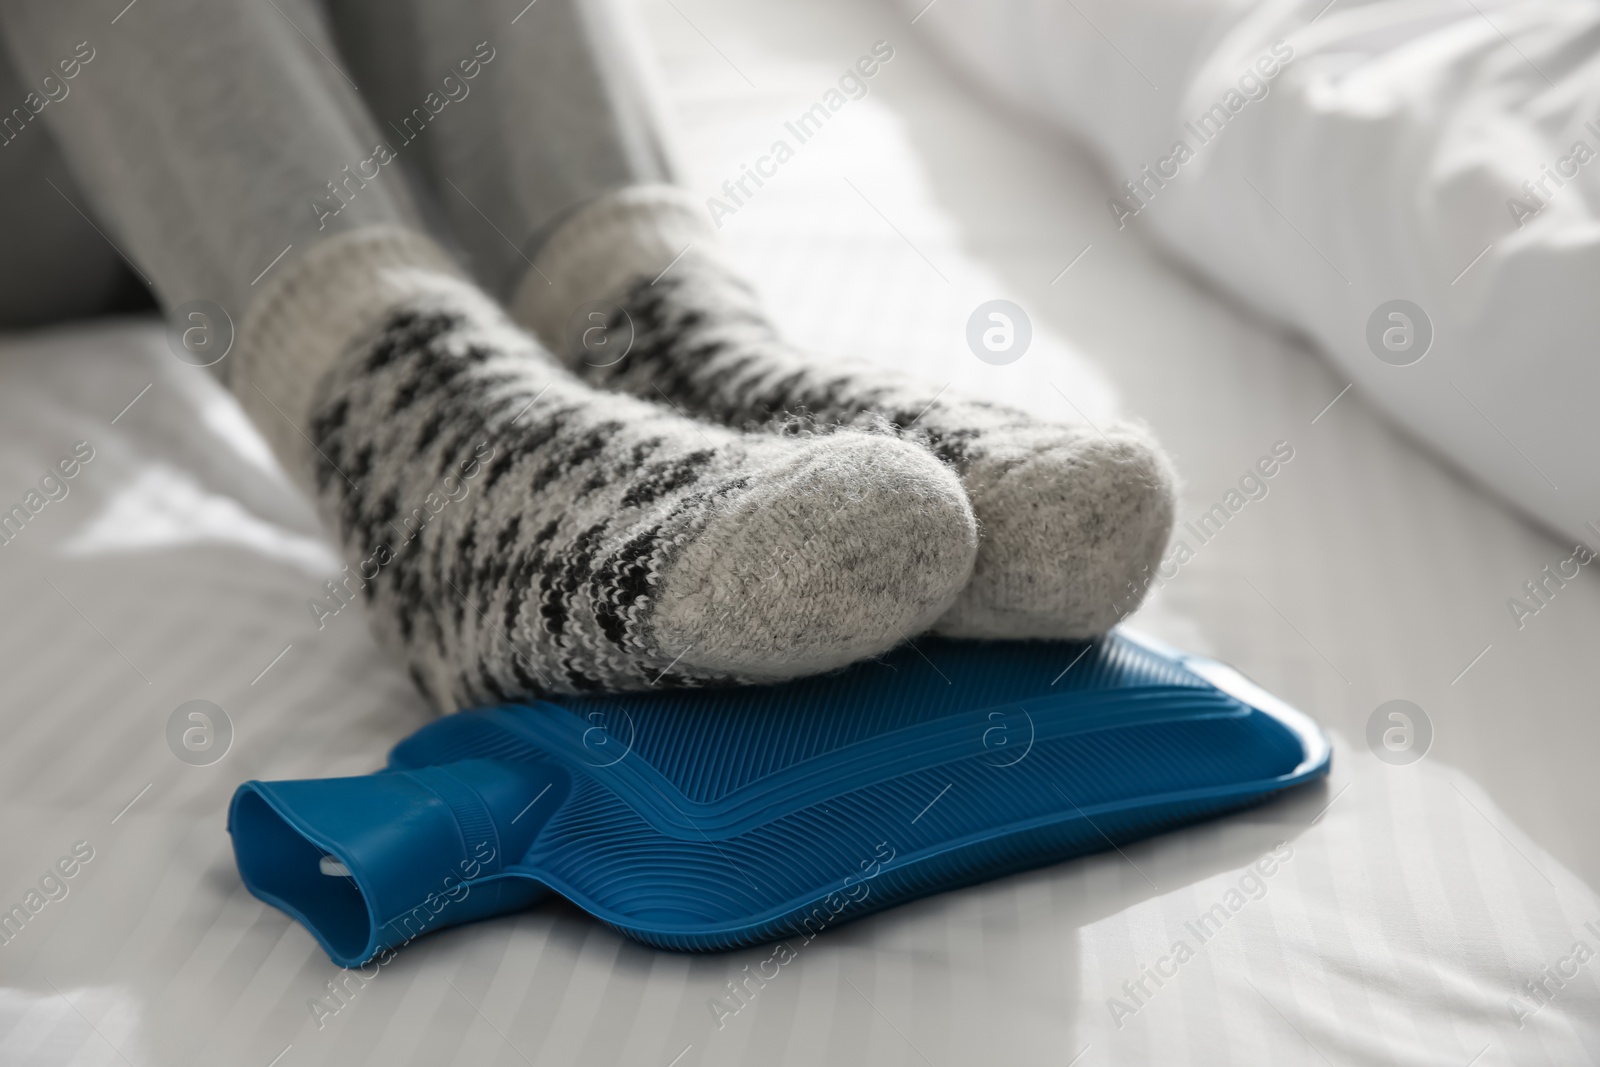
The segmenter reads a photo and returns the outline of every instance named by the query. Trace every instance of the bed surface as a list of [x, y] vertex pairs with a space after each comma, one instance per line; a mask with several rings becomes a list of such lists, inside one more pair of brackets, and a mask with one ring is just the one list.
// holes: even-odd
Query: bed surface
[[[337, 568], [314, 520], [234, 404], [205, 373], [175, 360], [153, 321], [123, 320], [0, 339], [0, 507], [10, 508], [79, 440], [95, 450], [69, 488], [0, 549], [0, 842], [0, 907], [18, 903], [80, 841], [93, 855], [0, 951], [0, 1063], [97, 1065], [776, 1064], [1572, 1064], [1600, 1059], [1600, 851], [1596, 851], [1600, 588], [1587, 566], [1519, 629], [1505, 601], [1571, 553], [1417, 448], [1302, 344], [1257, 322], [1111, 222], [1094, 164], [1055, 135], [988, 105], [956, 81], [904, 15], [880, 7], [650, 0], [645, 7], [695, 185], [708, 195], [758, 157], [877, 40], [891, 42], [895, 57], [723, 225], [783, 322], [805, 342], [859, 353], [1061, 418], [1146, 417], [1184, 471], [1183, 519], [1197, 518], [1279, 441], [1294, 449], [1266, 496], [1242, 508], [1130, 623], [1176, 645], [1222, 658], [1318, 719], [1335, 739], [1332, 780], [1233, 818], [879, 914], [819, 936], [733, 1013], [707, 1006], [771, 949], [692, 958], [640, 948], [560, 904], [420, 940], [336, 1001], [325, 984], [343, 978], [304, 930], [242, 889], [224, 828], [225, 803], [240, 780], [364, 774], [429, 714], [352, 612], [317, 627], [304, 603]], [[1021, 304], [1035, 327], [1026, 356], [1003, 367], [978, 361], [963, 342], [968, 313], [996, 296]], [[234, 737], [220, 762], [192, 767], [168, 749], [168, 717], [192, 699], [224, 708]], [[1368, 748], [1368, 719], [1395, 698], [1424, 709], [1433, 739], [1421, 761], [1390, 765]], [[1543, 979], [1546, 1004], [1521, 987]]]

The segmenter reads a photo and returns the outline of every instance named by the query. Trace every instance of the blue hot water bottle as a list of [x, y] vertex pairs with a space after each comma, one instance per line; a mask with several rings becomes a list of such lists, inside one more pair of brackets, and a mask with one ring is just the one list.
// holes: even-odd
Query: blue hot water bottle
[[253, 894], [304, 923], [338, 965], [354, 966], [427, 932], [528, 907], [553, 892], [631, 937], [670, 950], [718, 950], [817, 931], [906, 900], [1085, 854], [1241, 808], [1328, 772], [1331, 747], [1313, 721], [1226, 666], [1117, 630], [1091, 642], [962, 642], [929, 638], [834, 674], [764, 687], [579, 697], [466, 711], [431, 722], [395, 747], [384, 770], [364, 777], [244, 783], [233, 797], [228, 824], [243, 881]]

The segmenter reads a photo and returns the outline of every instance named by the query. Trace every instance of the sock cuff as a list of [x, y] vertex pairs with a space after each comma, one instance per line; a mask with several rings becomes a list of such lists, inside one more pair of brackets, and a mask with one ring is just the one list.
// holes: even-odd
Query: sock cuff
[[579, 209], [550, 235], [511, 296], [511, 316], [559, 352], [568, 318], [583, 304], [593, 301], [617, 301], [624, 289], [638, 278], [653, 278], [675, 266], [684, 255], [724, 259], [720, 241], [703, 208], [687, 191], [671, 185], [637, 185], [601, 195]]
[[229, 382], [237, 398], [293, 476], [305, 483], [311, 465], [306, 460], [312, 448], [305, 435], [317, 385], [339, 356], [361, 335], [372, 330], [387, 310], [424, 294], [470, 289], [455, 261], [425, 234], [399, 227], [381, 226], [360, 229], [326, 239], [277, 272], [249, 302], [241, 324]]

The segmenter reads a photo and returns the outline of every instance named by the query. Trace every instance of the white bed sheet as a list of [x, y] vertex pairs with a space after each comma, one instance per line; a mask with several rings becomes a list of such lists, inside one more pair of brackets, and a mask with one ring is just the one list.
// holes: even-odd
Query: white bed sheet
[[[984, 106], [954, 81], [905, 16], [871, 6], [650, 0], [646, 8], [697, 185], [709, 193], [757, 157], [877, 39], [893, 43], [895, 58], [724, 225], [793, 332], [1068, 418], [1135, 412], [1154, 424], [1186, 473], [1185, 518], [1211, 505], [1277, 440], [1292, 443], [1296, 458], [1133, 621], [1170, 641], [1221, 656], [1317, 717], [1336, 738], [1333, 779], [1241, 816], [887, 912], [825, 934], [719, 1029], [707, 1001], [765, 951], [690, 958], [637, 947], [559, 904], [418, 941], [320, 1022], [308, 1004], [341, 976], [303, 930], [241, 889], [224, 829], [224, 804], [239, 780], [363, 773], [427, 717], [421, 702], [351, 614], [318, 631], [304, 604], [334, 567], [308, 506], [294, 494], [234, 405], [206, 375], [173, 359], [153, 323], [121, 322], [0, 341], [0, 503], [8, 507], [79, 439], [96, 451], [70, 490], [0, 550], [0, 905], [17, 902], [79, 840], [95, 855], [0, 953], [0, 1064], [647, 1064], [1226, 1064], [1230, 1063], [1571, 1064], [1600, 1058], [1600, 961], [1564, 964], [1577, 940], [1599, 951], [1594, 641], [1600, 594], [1584, 572], [1518, 631], [1504, 600], [1567, 552], [1405, 442], [1359, 396], [1321, 362], [1169, 266], [1103, 215], [1104, 178], [1053, 135]], [[1037, 337], [1025, 358], [1000, 368], [976, 360], [962, 341], [969, 310], [997, 295], [1028, 309]], [[1379, 763], [1363, 741], [1369, 714], [1392, 697], [1422, 705], [1436, 733], [1426, 759], [1406, 767]], [[182, 764], [166, 749], [166, 718], [188, 699], [216, 701], [236, 727], [231, 751], [208, 768]], [[1280, 841], [1293, 853], [1202, 947], [1190, 925]], [[1508, 1001], [1547, 967], [1577, 970], [1520, 1028]], [[1196, 953], [1136, 1002], [1124, 989], [1183, 937]], [[1110, 997], [1138, 1011], [1113, 1018]]]

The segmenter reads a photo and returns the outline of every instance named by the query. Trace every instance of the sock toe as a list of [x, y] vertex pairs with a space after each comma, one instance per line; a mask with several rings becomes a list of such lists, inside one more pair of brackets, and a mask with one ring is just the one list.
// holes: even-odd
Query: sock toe
[[[959, 475], [982, 535], [972, 581], [934, 628], [943, 634], [985, 638], [1063, 638], [1102, 633], [1136, 607], [1171, 534], [1175, 475], [1157, 443], [1140, 427], [1080, 428], [1042, 422], [1026, 412], [943, 389], [867, 364], [821, 359], [786, 342], [722, 250], [701, 206], [682, 190], [642, 185], [606, 193], [576, 212], [547, 241], [514, 300], [517, 316], [545, 336], [575, 373], [606, 388], [656, 401], [664, 398], [681, 411], [738, 429], [779, 428], [797, 422], [811, 429], [872, 428], [920, 444]], [[573, 319], [574, 310], [610, 304], [608, 326], [627, 327], [621, 355], [601, 357], [590, 348], [588, 318]], [[909, 550], [894, 541], [892, 518], [881, 516], [884, 559], [896, 559]], [[739, 607], [773, 633], [790, 633], [751, 604]], [[754, 650], [738, 644], [729, 656], [740, 662]]]
[[935, 629], [951, 636], [996, 638], [1085, 637], [1104, 632], [1140, 603], [1146, 572], [1157, 565], [1174, 525], [1175, 473], [1157, 442], [1138, 426], [1118, 425], [1100, 431], [1037, 425], [989, 442], [987, 455], [971, 463], [964, 482], [984, 526], [973, 580]]
[[971, 575], [977, 548], [977, 523], [957, 476], [918, 447], [882, 435], [839, 433], [802, 442], [775, 437], [765, 447], [784, 457], [729, 495], [684, 546], [663, 578], [651, 626], [656, 647], [698, 669], [766, 682], [832, 669], [883, 651], [929, 628], [953, 603]]

